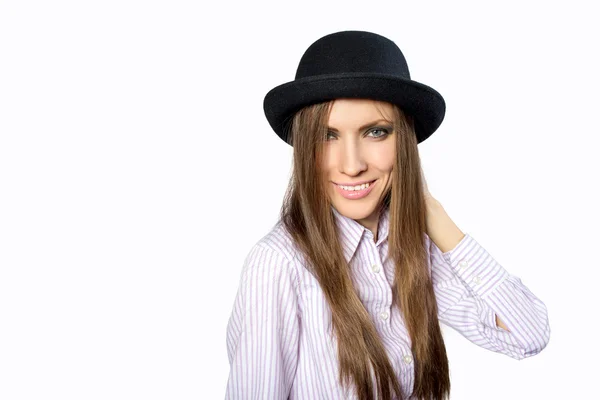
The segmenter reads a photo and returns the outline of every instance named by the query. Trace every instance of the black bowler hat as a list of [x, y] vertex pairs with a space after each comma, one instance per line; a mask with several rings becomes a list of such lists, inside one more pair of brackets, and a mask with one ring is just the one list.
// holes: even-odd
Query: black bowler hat
[[296, 71], [295, 80], [279, 85], [268, 92], [264, 98], [263, 107], [267, 120], [279, 137], [287, 143], [287, 138], [294, 113], [308, 105], [338, 98], [365, 98], [389, 102], [398, 106], [415, 119], [415, 129], [418, 143], [422, 142], [435, 132], [443, 120], [445, 113], [445, 102], [442, 96], [434, 89], [411, 79], [407, 63], [399, 47], [388, 38], [371, 32], [361, 31], [341, 31], [324, 36], [313, 43], [304, 53]]

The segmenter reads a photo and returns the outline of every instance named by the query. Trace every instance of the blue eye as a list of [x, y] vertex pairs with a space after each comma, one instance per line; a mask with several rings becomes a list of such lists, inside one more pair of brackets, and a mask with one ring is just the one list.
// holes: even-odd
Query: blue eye
[[378, 138], [383, 137], [389, 134], [389, 131], [387, 129], [381, 128], [375, 128], [371, 130], [370, 133], [372, 132], [381, 131], [379, 132], [384, 132], [384, 134], [376, 135], [372, 137]]
[[[380, 134], [371, 135], [371, 137], [376, 138], [381, 138], [389, 135], [390, 133], [390, 129], [392, 128], [374, 128], [369, 131], [367, 135], [369, 135], [374, 132], [383, 132]], [[337, 137], [337, 134], [331, 131], [328, 131], [325, 138], [325, 142], [330, 140], [330, 136], [331, 134], [333, 138]]]

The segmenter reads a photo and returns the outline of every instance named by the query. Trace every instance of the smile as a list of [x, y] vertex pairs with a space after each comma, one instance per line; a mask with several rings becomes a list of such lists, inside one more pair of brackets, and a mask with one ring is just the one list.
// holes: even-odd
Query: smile
[[345, 186], [334, 183], [336, 189], [344, 198], [353, 200], [360, 199], [366, 197], [370, 193], [372, 189], [376, 184], [377, 180], [363, 184], [362, 185], [350, 186]]

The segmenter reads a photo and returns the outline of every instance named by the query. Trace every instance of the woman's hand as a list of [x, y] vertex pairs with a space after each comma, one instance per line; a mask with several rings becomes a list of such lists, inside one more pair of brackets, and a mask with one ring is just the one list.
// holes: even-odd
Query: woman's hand
[[441, 251], [445, 253], [455, 248], [460, 241], [466, 236], [456, 225], [446, 212], [441, 203], [434, 198], [429, 191], [427, 185], [422, 168], [421, 168], [421, 174], [426, 210], [426, 226], [427, 234]]
[[424, 196], [426, 202], [435, 202], [438, 200], [435, 200], [429, 191], [427, 184], [422, 167], [421, 168], [421, 174], [422, 184]]

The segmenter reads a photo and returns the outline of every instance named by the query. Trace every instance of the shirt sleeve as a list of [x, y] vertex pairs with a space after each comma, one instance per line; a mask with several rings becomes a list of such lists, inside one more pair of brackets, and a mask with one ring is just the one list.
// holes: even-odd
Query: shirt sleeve
[[226, 390], [225, 399], [287, 399], [290, 393], [296, 370], [298, 351], [299, 318], [298, 313], [297, 278], [291, 264], [275, 250], [256, 243], [245, 259], [232, 312], [227, 325], [227, 348], [230, 370]]
[[[535, 355], [545, 348], [550, 339], [550, 330], [547, 309], [544, 303], [538, 298], [522, 283], [521, 279], [509, 273], [469, 234], [465, 234], [464, 238], [451, 250], [445, 253], [428, 237], [430, 253], [430, 265], [433, 285], [438, 307], [439, 320], [457, 331], [469, 340], [479, 346], [517, 359], [521, 359]], [[508, 328], [508, 331], [496, 325], [496, 314]]]

